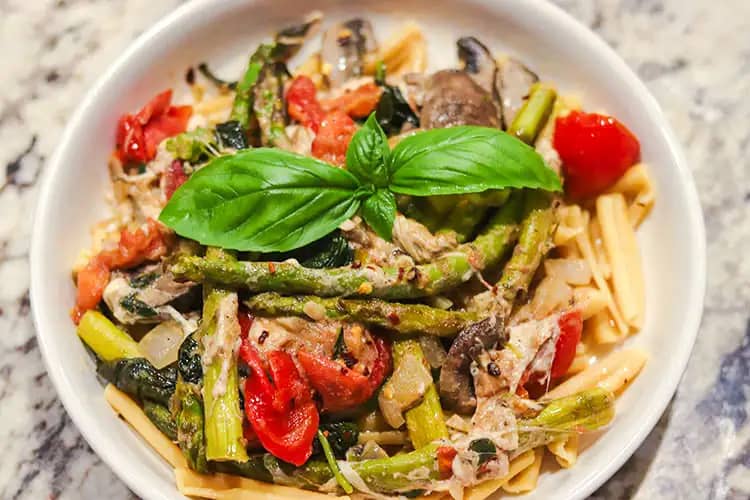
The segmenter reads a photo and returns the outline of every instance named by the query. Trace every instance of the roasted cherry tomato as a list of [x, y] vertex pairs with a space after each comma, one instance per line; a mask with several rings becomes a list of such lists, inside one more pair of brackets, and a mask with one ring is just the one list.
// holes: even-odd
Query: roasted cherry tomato
[[325, 116], [325, 112], [322, 108], [316, 97], [316, 89], [314, 84], [310, 78], [305, 76], [298, 76], [291, 83], [286, 93], [286, 98], [288, 113], [290, 117], [317, 133], [321, 123]]
[[121, 232], [117, 248], [105, 250], [90, 259], [87, 265], [77, 273], [77, 294], [76, 305], [70, 314], [77, 325], [84, 311], [95, 308], [101, 300], [105, 288], [109, 281], [110, 273], [112, 269], [124, 269], [134, 267], [145, 261], [152, 261], [157, 260], [167, 253], [167, 242], [156, 221], [149, 219], [146, 225], [133, 231], [125, 229]]
[[119, 120], [116, 134], [117, 152], [120, 159], [125, 162], [131, 162], [144, 163], [151, 160], [155, 157], [157, 148], [161, 141], [185, 131], [189, 119], [192, 113], [192, 106], [171, 106], [172, 90], [167, 90], [157, 95], [138, 112], [134, 115], [130, 114], [123, 115]]
[[345, 113], [339, 110], [334, 110], [325, 115], [312, 146], [312, 153], [315, 157], [323, 160], [335, 165], [343, 165], [346, 157], [346, 151], [353, 135], [357, 129], [355, 122]]
[[454, 458], [457, 454], [457, 450], [451, 447], [442, 446], [437, 449], [437, 459], [438, 471], [440, 475], [440, 479], [448, 479], [453, 475], [452, 466]]
[[297, 358], [304, 370], [311, 385], [322, 397], [324, 410], [334, 412], [353, 408], [367, 401], [382, 383], [386, 376], [391, 370], [392, 361], [390, 348], [383, 339], [373, 336], [373, 343], [377, 352], [377, 357], [367, 375], [346, 367], [345, 365], [329, 358], [318, 356], [302, 351], [298, 353]]
[[364, 118], [374, 111], [380, 99], [383, 89], [373, 82], [367, 83], [336, 98], [322, 101], [321, 105], [325, 111], [341, 110], [353, 118]]
[[283, 351], [272, 351], [267, 354], [268, 371], [255, 350], [245, 338], [240, 349], [240, 356], [251, 370], [245, 382], [245, 412], [253, 431], [265, 450], [282, 460], [298, 466], [303, 465], [312, 453], [312, 442], [316, 435], [319, 423], [319, 415], [310, 388], [306, 385], [290, 355]]
[[559, 378], [565, 375], [570, 367], [576, 355], [576, 349], [581, 337], [583, 325], [581, 312], [577, 308], [563, 313], [558, 320], [558, 326], [561, 331], [555, 346], [555, 355], [551, 369], [551, 379]]
[[612, 117], [600, 114], [572, 111], [567, 115], [556, 120], [554, 139], [554, 147], [560, 156], [565, 177], [565, 190], [571, 196], [579, 199], [593, 196], [605, 190], [613, 184], [633, 165], [639, 160], [640, 146], [636, 137], [621, 123]]

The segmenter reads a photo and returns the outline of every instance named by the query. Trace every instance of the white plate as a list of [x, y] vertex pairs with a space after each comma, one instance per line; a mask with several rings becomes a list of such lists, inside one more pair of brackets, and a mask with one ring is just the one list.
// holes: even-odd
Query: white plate
[[116, 119], [123, 113], [136, 109], [156, 92], [180, 83], [187, 66], [207, 60], [224, 75], [239, 75], [244, 59], [261, 38], [271, 35], [274, 29], [298, 20], [305, 10], [322, 9], [329, 19], [355, 15], [371, 17], [381, 38], [403, 20], [416, 19], [425, 29], [432, 63], [453, 64], [457, 37], [473, 34], [495, 49], [518, 55], [544, 78], [581, 95], [587, 109], [605, 109], [628, 125], [641, 140], [643, 159], [649, 163], [659, 189], [655, 209], [639, 232], [647, 287], [647, 314], [645, 328], [630, 341], [650, 351], [652, 358], [639, 377], [619, 400], [616, 421], [582, 454], [575, 468], [544, 474], [531, 498], [581, 499], [595, 490], [623, 464], [653, 427], [676, 389], [691, 350], [701, 316], [705, 279], [705, 237], [699, 201], [680, 147], [653, 97], [621, 59], [594, 34], [554, 6], [539, 0], [414, 0], [378, 0], [354, 2], [317, 0], [303, 3], [289, 0], [230, 0], [218, 2], [200, 0], [187, 3], [142, 35], [101, 78], [72, 118], [56, 152], [47, 165], [34, 223], [31, 256], [31, 299], [39, 343], [52, 380], [70, 416], [95, 451], [134, 492], [147, 499], [180, 499], [171, 469], [106, 405], [94, 366], [74, 332], [68, 313], [75, 299], [69, 270], [80, 249], [89, 246], [89, 226], [107, 213], [104, 198], [107, 181], [107, 159], [113, 146]]

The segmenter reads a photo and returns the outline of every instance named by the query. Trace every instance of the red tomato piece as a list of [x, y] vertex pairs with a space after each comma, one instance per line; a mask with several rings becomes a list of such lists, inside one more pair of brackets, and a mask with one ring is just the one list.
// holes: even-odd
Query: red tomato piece
[[171, 106], [172, 90], [167, 90], [154, 97], [135, 115], [129, 114], [123, 115], [118, 122], [116, 135], [117, 153], [122, 162], [129, 162], [144, 163], [154, 158], [159, 143], [166, 138], [171, 137], [185, 131], [189, 119], [192, 113], [192, 106]]
[[637, 138], [621, 123], [614, 118], [606, 115], [573, 111], [564, 117], [558, 118], [556, 122], [553, 144], [561, 159], [565, 178], [565, 190], [571, 196], [579, 199], [593, 196], [603, 191], [612, 185], [633, 165], [640, 159], [640, 145]]
[[293, 80], [288, 89], [286, 94], [286, 98], [288, 113], [290, 117], [317, 133], [325, 116], [325, 111], [323, 110], [316, 97], [316, 87], [310, 78], [306, 76], [298, 76]]
[[312, 145], [312, 153], [315, 157], [335, 165], [339, 166], [344, 164], [346, 156], [346, 151], [353, 135], [357, 129], [355, 122], [345, 113], [339, 110], [328, 112], [321, 123], [316, 137]]
[[440, 479], [448, 479], [453, 475], [452, 464], [454, 459], [457, 454], [457, 450], [451, 447], [442, 446], [437, 449], [437, 459], [438, 471], [440, 475]]
[[245, 338], [240, 349], [240, 356], [249, 365], [251, 372], [245, 382], [245, 412], [254, 432], [264, 449], [280, 459], [298, 466], [303, 465], [312, 453], [312, 442], [316, 435], [319, 423], [319, 415], [310, 391], [306, 386], [290, 355], [282, 351], [273, 351], [268, 354], [268, 364], [269, 368], [267, 372], [257, 352]]
[[252, 326], [254, 320], [254, 316], [245, 308], [241, 307], [238, 313], [238, 318], [240, 326], [240, 335], [242, 339], [246, 339], [248, 337], [249, 331]]
[[77, 293], [76, 304], [70, 314], [77, 325], [82, 315], [88, 310], [93, 309], [99, 304], [110, 277], [110, 271], [114, 269], [122, 269], [134, 267], [147, 260], [152, 261], [157, 260], [167, 253], [167, 242], [156, 221], [149, 219], [145, 227], [131, 231], [127, 229], [122, 230], [117, 247], [111, 250], [105, 250], [91, 258], [89, 262], [77, 275]]
[[368, 376], [366, 376], [331, 359], [318, 356], [302, 351], [297, 354], [297, 359], [304, 370], [311, 385], [322, 397], [324, 410], [334, 412], [353, 408], [369, 400], [391, 370], [392, 359], [389, 346], [380, 337], [373, 337], [373, 342], [378, 354]]
[[168, 200], [172, 197], [173, 193], [183, 184], [187, 181], [188, 177], [184, 170], [182, 161], [175, 159], [167, 169], [164, 175], [164, 188], [163, 190], [165, 195]]
[[382, 88], [374, 83], [369, 82], [334, 99], [326, 100], [320, 103], [325, 111], [340, 110], [347, 114], [353, 118], [364, 118], [371, 114], [375, 109], [380, 99], [382, 92]]
[[192, 106], [170, 106], [166, 112], [162, 114], [154, 116], [144, 127], [144, 131], [145, 145], [148, 158], [152, 159], [155, 157], [158, 145], [165, 139], [179, 134], [185, 131], [189, 120], [192, 114]]
[[580, 310], [576, 309], [562, 313], [558, 321], [558, 326], [561, 331], [555, 346], [556, 350], [551, 369], [551, 379], [559, 378], [565, 375], [570, 367], [575, 357], [577, 345], [580, 340], [582, 332], [583, 324], [582, 316]]

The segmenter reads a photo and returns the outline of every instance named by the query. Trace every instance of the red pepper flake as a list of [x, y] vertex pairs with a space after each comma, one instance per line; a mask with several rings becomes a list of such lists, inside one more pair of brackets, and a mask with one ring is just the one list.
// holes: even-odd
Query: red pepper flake
[[362, 265], [363, 264], [359, 261], [353, 261], [351, 265], [352, 269], [359, 269]]
[[400, 319], [397, 313], [396, 312], [392, 312], [388, 314], [388, 318], [391, 324], [393, 325], [397, 325], [400, 323]]
[[263, 330], [260, 335], [258, 339], [258, 343], [261, 345], [266, 341], [269, 335], [269, 333], [267, 330]]
[[437, 451], [437, 462], [440, 479], [448, 479], [453, 475], [452, 468], [452, 463], [458, 451], [451, 447], [439, 447]]
[[402, 281], [405, 272], [404, 268], [400, 267], [399, 266], [397, 281]]
[[275, 263], [271, 262], [269, 262], [268, 265], [268, 269], [270, 274], [275, 274], [276, 270], [276, 268]]

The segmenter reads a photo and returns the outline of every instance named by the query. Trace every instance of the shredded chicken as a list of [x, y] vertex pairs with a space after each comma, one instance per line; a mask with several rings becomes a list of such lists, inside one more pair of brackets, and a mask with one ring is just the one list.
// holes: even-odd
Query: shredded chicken
[[399, 214], [395, 219], [393, 229], [393, 242], [408, 254], [418, 263], [428, 262], [432, 260], [438, 255], [457, 246], [457, 241], [453, 233], [441, 234], [433, 235], [423, 224]]
[[341, 224], [340, 228], [345, 238], [349, 241], [352, 248], [358, 253], [360, 257], [366, 256], [366, 259], [358, 259], [380, 266], [392, 266], [411, 270], [414, 266], [414, 260], [399, 247], [386, 241], [378, 236], [362, 221], [360, 217], [356, 216], [351, 219]]

